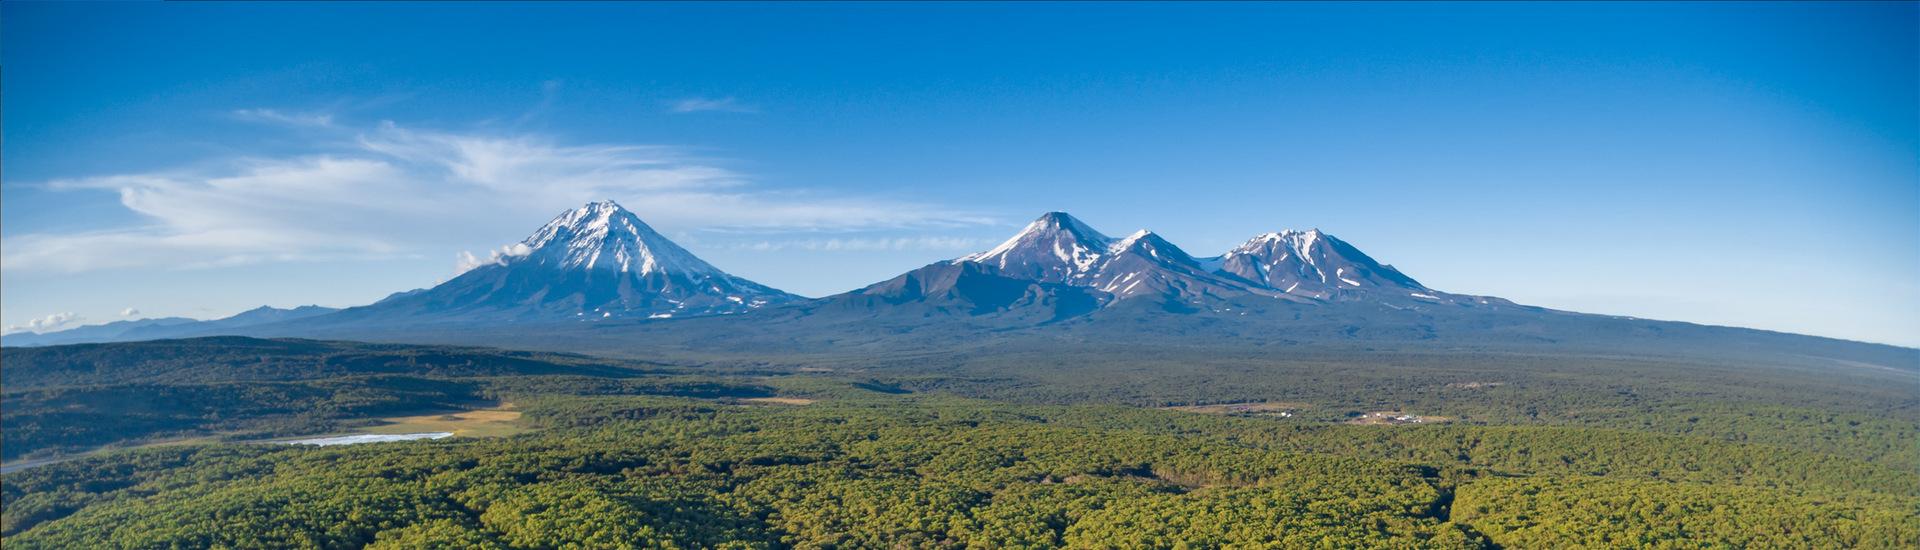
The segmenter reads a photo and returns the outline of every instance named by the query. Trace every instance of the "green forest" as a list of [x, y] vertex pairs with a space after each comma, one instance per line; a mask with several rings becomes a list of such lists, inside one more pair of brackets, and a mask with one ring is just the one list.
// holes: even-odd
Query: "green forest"
[[[1391, 377], [1378, 372], [1258, 395], [1299, 414], [1207, 414], [1159, 408], [1166, 405], [1245, 400], [1276, 375], [1219, 364], [1168, 370], [1160, 379], [1116, 356], [1079, 368], [1081, 383], [1057, 368], [1022, 375], [1006, 360], [962, 370], [784, 368], [780, 365], [672, 365], [458, 348], [231, 339], [182, 342], [196, 351], [170, 355], [166, 343], [4, 351], [7, 456], [60, 460], [0, 476], [1, 538], [13, 548], [1892, 548], [1920, 546], [1920, 473], [1914, 466], [1914, 397], [1877, 387], [1888, 380], [1831, 378], [1803, 385], [1804, 367], [1755, 367], [1715, 386], [1728, 366], [1676, 364], [1622, 392], [1594, 390], [1608, 364], [1574, 359], [1537, 371], [1470, 368], [1471, 357], [1408, 364]], [[390, 413], [459, 410], [509, 402], [520, 412], [520, 435], [319, 447], [260, 442], [279, 434], [348, 432]], [[1362, 425], [1354, 412], [1401, 409], [1451, 419], [1430, 424]], [[1194, 377], [1216, 378], [1217, 396], [1184, 383]], [[141, 445], [197, 435], [187, 444]], [[79, 454], [103, 445], [137, 447]], [[1501, 385], [1470, 383], [1499, 375]]]

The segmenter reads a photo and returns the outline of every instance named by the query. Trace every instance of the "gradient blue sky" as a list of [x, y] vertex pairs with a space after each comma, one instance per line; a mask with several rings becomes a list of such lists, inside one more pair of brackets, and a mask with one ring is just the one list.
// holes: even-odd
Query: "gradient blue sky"
[[1920, 13], [1915, 4], [1062, 4], [1058, 5], [452, 4], [6, 4], [0, 5], [4, 175], [0, 190], [0, 316], [8, 327], [33, 328], [165, 315], [216, 317], [261, 305], [354, 305], [451, 277], [464, 258], [516, 241], [565, 207], [613, 197], [716, 266], [777, 287], [814, 296], [849, 290], [934, 261], [989, 247], [1044, 210], [1068, 210], [1111, 235], [1149, 227], [1197, 255], [1214, 255], [1261, 231], [1318, 226], [1438, 289], [1574, 310], [1763, 328], [1906, 345], [1920, 345]]

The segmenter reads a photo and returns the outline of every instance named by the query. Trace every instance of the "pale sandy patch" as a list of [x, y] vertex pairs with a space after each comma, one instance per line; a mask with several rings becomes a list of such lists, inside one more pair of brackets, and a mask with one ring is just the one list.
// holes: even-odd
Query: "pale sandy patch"
[[809, 405], [818, 401], [813, 399], [786, 397], [757, 397], [755, 398], [744, 398], [740, 401], [755, 403], [789, 405]]

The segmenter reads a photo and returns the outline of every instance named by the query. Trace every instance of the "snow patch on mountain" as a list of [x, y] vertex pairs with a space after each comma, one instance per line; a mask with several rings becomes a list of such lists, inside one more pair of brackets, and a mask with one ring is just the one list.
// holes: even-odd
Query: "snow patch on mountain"
[[657, 233], [632, 213], [611, 200], [591, 203], [558, 216], [521, 243], [507, 250], [504, 255], [507, 262], [528, 261], [562, 269], [607, 270], [625, 272], [712, 276], [724, 273]]
[[1376, 288], [1428, 292], [1427, 288], [1390, 266], [1378, 263], [1352, 246], [1317, 229], [1303, 231], [1289, 230], [1258, 235], [1208, 263], [1217, 263], [1215, 270], [1269, 288], [1284, 288], [1290, 293], [1304, 285], [1309, 291], [1331, 295]]
[[1014, 236], [993, 249], [959, 258], [955, 262], [969, 262], [990, 265], [1008, 276], [1053, 283], [1061, 283], [1086, 277], [1100, 262], [1114, 241], [1064, 212], [1050, 212], [1038, 218]]

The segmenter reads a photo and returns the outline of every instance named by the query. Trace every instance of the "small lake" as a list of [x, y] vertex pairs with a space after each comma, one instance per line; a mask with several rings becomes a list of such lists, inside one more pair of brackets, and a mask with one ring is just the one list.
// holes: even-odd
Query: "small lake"
[[392, 434], [359, 434], [284, 441], [278, 442], [284, 444], [327, 446], [346, 445], [369, 443], [439, 439], [452, 436], [453, 432], [428, 432], [424, 433]]

